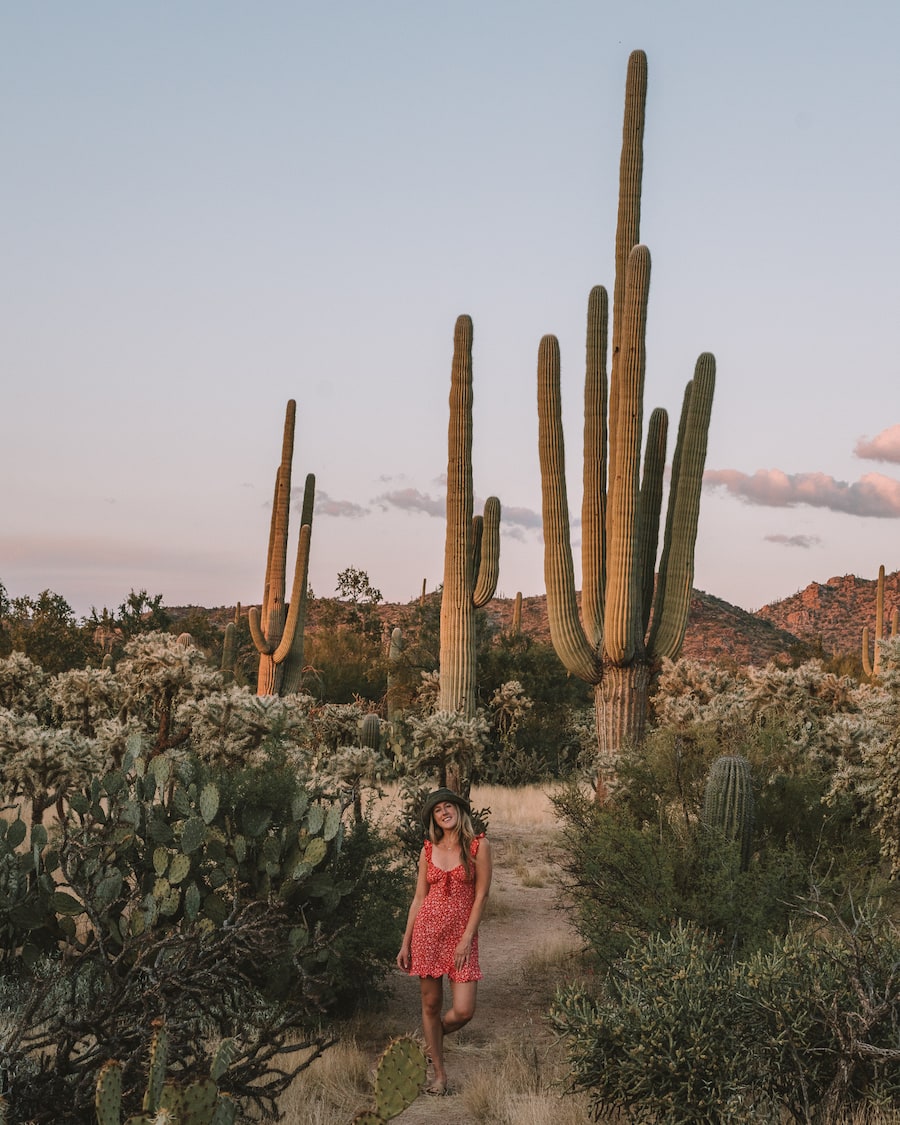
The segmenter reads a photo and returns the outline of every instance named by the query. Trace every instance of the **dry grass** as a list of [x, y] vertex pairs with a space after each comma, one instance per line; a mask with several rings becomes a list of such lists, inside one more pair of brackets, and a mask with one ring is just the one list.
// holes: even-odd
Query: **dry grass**
[[565, 1094], [562, 1085], [566, 1074], [565, 1061], [556, 1045], [540, 1048], [538, 1037], [526, 1029], [516, 1036], [496, 1041], [489, 1048], [484, 1065], [468, 1081], [461, 1096], [466, 1110], [476, 1125], [580, 1125], [587, 1119], [587, 1101], [582, 1097]]
[[286, 1121], [315, 1125], [346, 1125], [358, 1111], [371, 1102], [372, 1070], [370, 1055], [358, 1046], [354, 1039], [348, 1037], [329, 1049], [300, 1075], [280, 1101], [279, 1107]]

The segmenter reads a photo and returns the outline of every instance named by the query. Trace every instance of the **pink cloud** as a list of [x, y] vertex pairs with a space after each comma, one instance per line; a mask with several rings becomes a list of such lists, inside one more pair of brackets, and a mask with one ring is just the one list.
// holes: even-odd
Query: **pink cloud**
[[854, 453], [858, 458], [900, 464], [900, 424], [889, 427], [882, 431], [873, 438], [861, 437], [854, 448]]
[[866, 474], [854, 483], [844, 482], [822, 473], [787, 474], [779, 470], [759, 470], [751, 476], [736, 470], [706, 470], [703, 483], [711, 487], [719, 487], [747, 503], [771, 507], [793, 507], [802, 504], [860, 516], [883, 518], [900, 518], [900, 482], [877, 473]]

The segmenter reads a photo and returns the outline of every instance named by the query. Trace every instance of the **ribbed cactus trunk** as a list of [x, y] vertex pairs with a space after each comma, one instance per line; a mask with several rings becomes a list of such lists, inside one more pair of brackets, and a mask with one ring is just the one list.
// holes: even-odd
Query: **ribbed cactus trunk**
[[[584, 406], [584, 453], [582, 519], [582, 597], [579, 615], [570, 538], [560, 384], [560, 355], [556, 337], [545, 336], [538, 355], [538, 412], [548, 617], [553, 645], [568, 671], [594, 685], [599, 749], [604, 759], [613, 760], [623, 746], [640, 744], [644, 735], [651, 675], [664, 657], [675, 659], [682, 645], [690, 601], [701, 488], [715, 377], [715, 358], [702, 354], [685, 392], [672, 468], [663, 545], [656, 574], [668, 423], [666, 412], [658, 409], [650, 414], [642, 474], [643, 409], [650, 268], [650, 252], [638, 242], [647, 74], [645, 54], [637, 51], [629, 59], [621, 160], [611, 371], [607, 377], [608, 297], [604, 287], [594, 287], [588, 301]], [[598, 775], [597, 798], [606, 794], [607, 779]]]
[[[488, 497], [483, 516], [473, 516], [472, 435], [472, 320], [464, 315], [458, 318], [455, 326], [449, 409], [445, 560], [440, 622], [440, 657], [438, 710], [459, 713], [467, 720], [474, 719], [476, 711], [476, 653], [475, 610], [485, 604], [494, 596], [499, 574], [499, 545], [500, 501], [495, 497]], [[464, 791], [468, 782], [452, 767], [440, 781], [458, 791]]]
[[287, 695], [299, 691], [302, 674], [310, 542], [316, 478], [310, 473], [306, 478], [301, 515], [301, 522], [290, 602], [285, 600], [287, 559], [296, 404], [290, 399], [286, 409], [281, 462], [276, 474], [262, 607], [250, 607], [248, 618], [252, 638], [260, 657], [259, 662], [257, 695]]
[[449, 406], [445, 558], [440, 624], [440, 675], [439, 710], [459, 713], [469, 720], [475, 715], [476, 657], [475, 610], [493, 597], [499, 574], [499, 535], [500, 505], [497, 497], [490, 497], [485, 504], [484, 516], [473, 517], [472, 427], [472, 354], [473, 326], [470, 316], [462, 315], [456, 320]]

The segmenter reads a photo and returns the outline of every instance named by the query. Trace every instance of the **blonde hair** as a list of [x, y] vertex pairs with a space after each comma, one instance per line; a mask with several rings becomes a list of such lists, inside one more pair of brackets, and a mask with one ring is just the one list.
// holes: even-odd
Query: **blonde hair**
[[[462, 861], [466, 876], [466, 881], [471, 882], [473, 878], [471, 846], [476, 834], [471, 816], [463, 807], [455, 803], [459, 813], [458, 832]], [[433, 810], [431, 812], [428, 836], [433, 844], [438, 844], [445, 834], [443, 829], [435, 822]]]

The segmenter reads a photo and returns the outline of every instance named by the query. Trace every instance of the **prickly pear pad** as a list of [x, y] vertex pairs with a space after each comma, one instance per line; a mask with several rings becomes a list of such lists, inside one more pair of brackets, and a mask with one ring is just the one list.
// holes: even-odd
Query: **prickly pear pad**
[[374, 1085], [376, 1111], [385, 1119], [393, 1118], [405, 1110], [417, 1098], [426, 1076], [426, 1062], [424, 1054], [418, 1043], [411, 1036], [405, 1036], [392, 1041], [377, 1063]]

